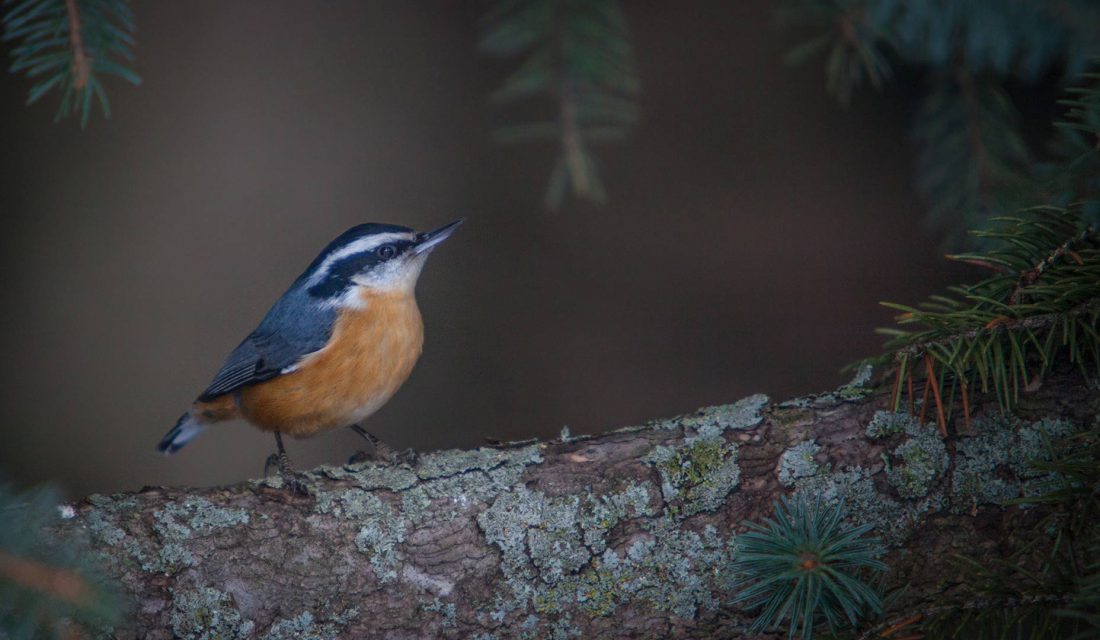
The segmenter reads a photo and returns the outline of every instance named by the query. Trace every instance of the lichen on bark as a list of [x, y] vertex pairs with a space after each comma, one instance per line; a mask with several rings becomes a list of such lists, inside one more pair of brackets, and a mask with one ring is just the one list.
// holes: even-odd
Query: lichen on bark
[[352, 638], [741, 637], [752, 619], [729, 604], [737, 577], [730, 570], [744, 522], [766, 517], [775, 498], [789, 492], [828, 502], [844, 500], [850, 522], [871, 522], [890, 547], [888, 581], [909, 584], [908, 597], [915, 600], [942, 588], [954, 571], [944, 558], [952, 554], [981, 555], [1019, 534], [1039, 514], [1005, 504], [1008, 497], [1032, 492], [1046, 480], [1026, 467], [1028, 456], [1041, 456], [1044, 444], [1091, 420], [1100, 409], [1096, 390], [1070, 375], [1047, 383], [1010, 423], [986, 410], [974, 415], [975, 432], [941, 441], [936, 431], [906, 416], [881, 412], [886, 400], [859, 383], [832, 392], [772, 404], [765, 395], [599, 436], [575, 436], [544, 443], [423, 454], [416, 465], [361, 464], [318, 468], [307, 475], [308, 497], [290, 493], [274, 478], [209, 489], [150, 488], [135, 493], [91, 497], [74, 506], [76, 515], [59, 526], [86, 538], [132, 598], [130, 617], [114, 634], [124, 638]]

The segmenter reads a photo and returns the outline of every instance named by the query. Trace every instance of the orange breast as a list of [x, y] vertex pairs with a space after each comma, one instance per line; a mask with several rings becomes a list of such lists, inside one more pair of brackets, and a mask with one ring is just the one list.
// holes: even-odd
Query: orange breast
[[349, 426], [363, 420], [387, 402], [409, 376], [422, 351], [423, 339], [422, 319], [412, 294], [380, 294], [366, 291], [361, 294], [362, 308], [342, 311], [335, 324], [331, 341], [323, 349], [305, 358], [297, 370], [240, 390], [237, 402], [244, 418], [261, 429], [303, 436], [324, 430]]

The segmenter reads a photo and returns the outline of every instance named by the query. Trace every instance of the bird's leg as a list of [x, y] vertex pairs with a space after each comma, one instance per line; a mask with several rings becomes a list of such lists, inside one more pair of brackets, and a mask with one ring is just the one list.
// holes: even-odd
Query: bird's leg
[[265, 467], [265, 472], [272, 463], [272, 457], [277, 465], [285, 486], [296, 493], [309, 494], [308, 488], [291, 466], [289, 458], [287, 454], [279, 431], [274, 431], [274, 435], [277, 445], [278, 452], [277, 455], [270, 456]]
[[[391, 463], [396, 464], [403, 462], [414, 465], [419, 455], [411, 448], [399, 453], [395, 451], [385, 443], [356, 423], [349, 427], [373, 446], [374, 450], [374, 457]], [[350, 465], [362, 461], [358, 454], [348, 461]]]

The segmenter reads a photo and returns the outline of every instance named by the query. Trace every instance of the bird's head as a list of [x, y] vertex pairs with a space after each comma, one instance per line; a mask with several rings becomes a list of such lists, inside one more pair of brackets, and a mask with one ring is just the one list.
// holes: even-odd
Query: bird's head
[[418, 233], [412, 229], [402, 226], [372, 223], [357, 225], [334, 239], [315, 259], [299, 279], [311, 296], [333, 305], [354, 304], [356, 290], [361, 286], [383, 293], [411, 293], [423, 266], [430, 252], [448, 237], [464, 220], [460, 219], [432, 231]]

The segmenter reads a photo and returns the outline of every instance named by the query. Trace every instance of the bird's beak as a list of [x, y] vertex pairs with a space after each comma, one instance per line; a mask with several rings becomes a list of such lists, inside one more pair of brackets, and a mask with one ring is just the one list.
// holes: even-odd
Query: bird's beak
[[462, 218], [437, 229], [431, 231], [419, 233], [416, 237], [417, 243], [413, 249], [414, 253], [418, 254], [428, 252], [445, 240], [466, 220]]

